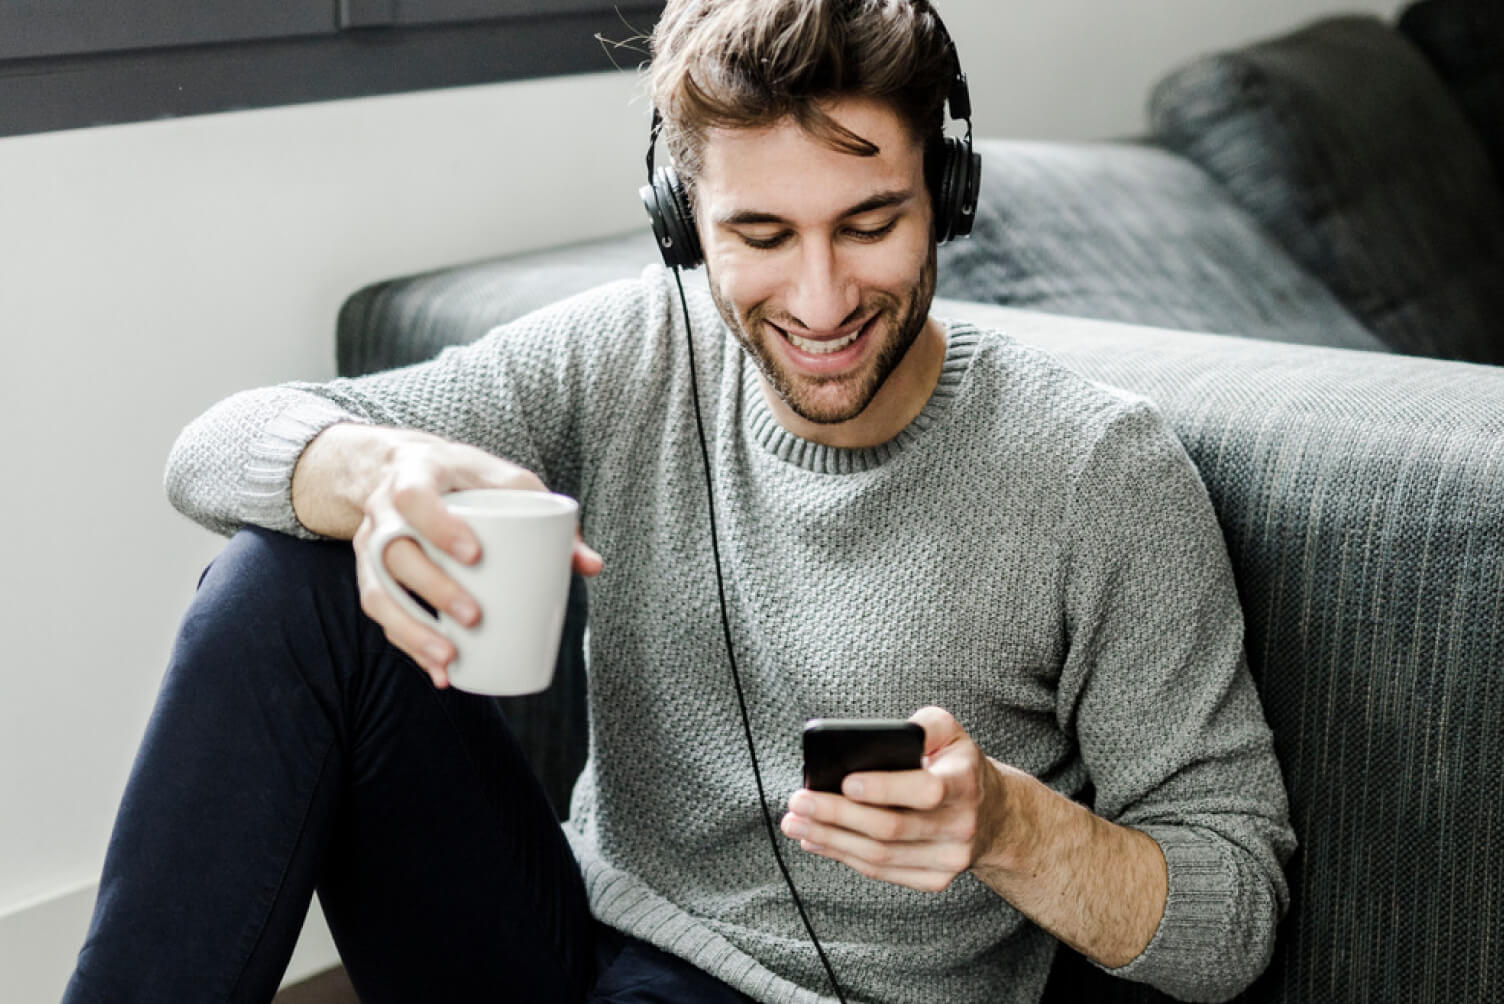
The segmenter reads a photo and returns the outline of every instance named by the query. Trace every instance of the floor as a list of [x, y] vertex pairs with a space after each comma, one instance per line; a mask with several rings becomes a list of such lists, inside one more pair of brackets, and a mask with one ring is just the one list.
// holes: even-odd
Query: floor
[[284, 988], [274, 997], [274, 1004], [360, 1004], [342, 966], [337, 967], [296, 984]]

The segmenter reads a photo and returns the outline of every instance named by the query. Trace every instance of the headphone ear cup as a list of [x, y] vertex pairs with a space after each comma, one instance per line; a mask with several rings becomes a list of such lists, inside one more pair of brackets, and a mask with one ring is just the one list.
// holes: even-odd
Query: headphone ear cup
[[942, 140], [941, 162], [938, 174], [938, 188], [933, 208], [935, 237], [937, 244], [943, 244], [951, 240], [955, 203], [955, 197], [953, 173], [953, 163], [955, 158], [954, 139], [947, 137]]
[[935, 211], [937, 244], [970, 234], [973, 226], [980, 185], [980, 156], [959, 139], [947, 136], [944, 140], [944, 160], [940, 174], [940, 191]]
[[959, 196], [952, 236], [957, 237], [970, 236], [975, 222], [979, 201], [981, 178], [981, 156], [967, 144], [957, 141], [958, 159], [962, 166], [958, 190]]
[[655, 238], [666, 265], [671, 268], [693, 269], [702, 263], [703, 256], [687, 194], [675, 171], [670, 167], [661, 167], [654, 171], [650, 184], [641, 188], [639, 193], [650, 219]]

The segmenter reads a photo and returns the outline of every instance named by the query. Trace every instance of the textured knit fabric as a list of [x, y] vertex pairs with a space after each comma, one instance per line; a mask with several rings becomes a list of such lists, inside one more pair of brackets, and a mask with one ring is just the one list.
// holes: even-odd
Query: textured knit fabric
[[1387, 347], [1357, 320], [1194, 163], [1155, 147], [1123, 143], [1059, 143], [989, 140], [976, 144], [982, 159], [982, 193], [971, 237], [942, 247], [937, 294], [1059, 314], [1293, 342], [1385, 351]]
[[1504, 196], [1479, 138], [1425, 58], [1396, 31], [1371, 16], [1327, 20], [1289, 36], [1199, 60], [1160, 83], [1151, 100], [1151, 118], [1157, 140], [1204, 168], [1359, 319], [1396, 351], [1488, 363], [1504, 363]]
[[[904, 717], [928, 702], [950, 709], [985, 750], [1157, 839], [1169, 865], [1169, 903], [1150, 947], [1120, 973], [1192, 999], [1228, 996], [1263, 969], [1287, 894], [1279, 865], [1292, 846], [1280, 776], [1243, 656], [1241, 619], [1221, 536], [1194, 467], [1149, 404], [1090, 384], [1000, 335], [954, 324], [941, 380], [923, 413], [887, 445], [842, 451], [793, 438], [772, 419], [752, 366], [732, 346], [707, 297], [692, 299], [736, 650], [773, 811], [799, 783], [798, 730], [812, 716]], [[572, 299], [423, 365], [356, 381], [280, 388], [230, 397], [183, 433], [169, 468], [169, 492], [186, 513], [219, 530], [247, 521], [301, 533], [288, 503], [291, 466], [314, 431], [343, 416], [424, 428], [515, 459], [582, 501], [582, 532], [606, 559], [590, 594], [591, 758], [576, 790], [568, 827], [597, 917], [682, 957], [760, 1000], [812, 1002], [829, 993], [767, 848], [721, 638], [682, 326], [669, 279], [656, 267], [641, 277]], [[969, 875], [933, 895], [876, 882], [787, 844], [793, 878], [852, 1001], [1032, 1001], [1040, 995], [1055, 943]]]

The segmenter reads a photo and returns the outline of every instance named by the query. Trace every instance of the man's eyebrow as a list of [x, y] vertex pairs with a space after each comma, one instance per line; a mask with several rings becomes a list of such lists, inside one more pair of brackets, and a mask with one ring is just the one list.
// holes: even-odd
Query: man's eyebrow
[[[912, 190], [904, 189], [876, 193], [840, 213], [838, 217], [842, 219], [860, 215], [908, 202], [913, 196]], [[739, 210], [717, 219], [717, 224], [724, 226], [755, 225], [762, 224], [786, 224], [790, 222], [777, 214], [756, 210]]]

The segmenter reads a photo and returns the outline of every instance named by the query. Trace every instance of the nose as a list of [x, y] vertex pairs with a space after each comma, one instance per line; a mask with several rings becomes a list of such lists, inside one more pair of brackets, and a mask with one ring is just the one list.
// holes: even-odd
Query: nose
[[802, 241], [800, 247], [797, 272], [787, 307], [794, 320], [811, 334], [821, 335], [835, 331], [854, 318], [860, 304], [861, 294], [858, 284], [845, 266], [835, 248], [828, 241]]

